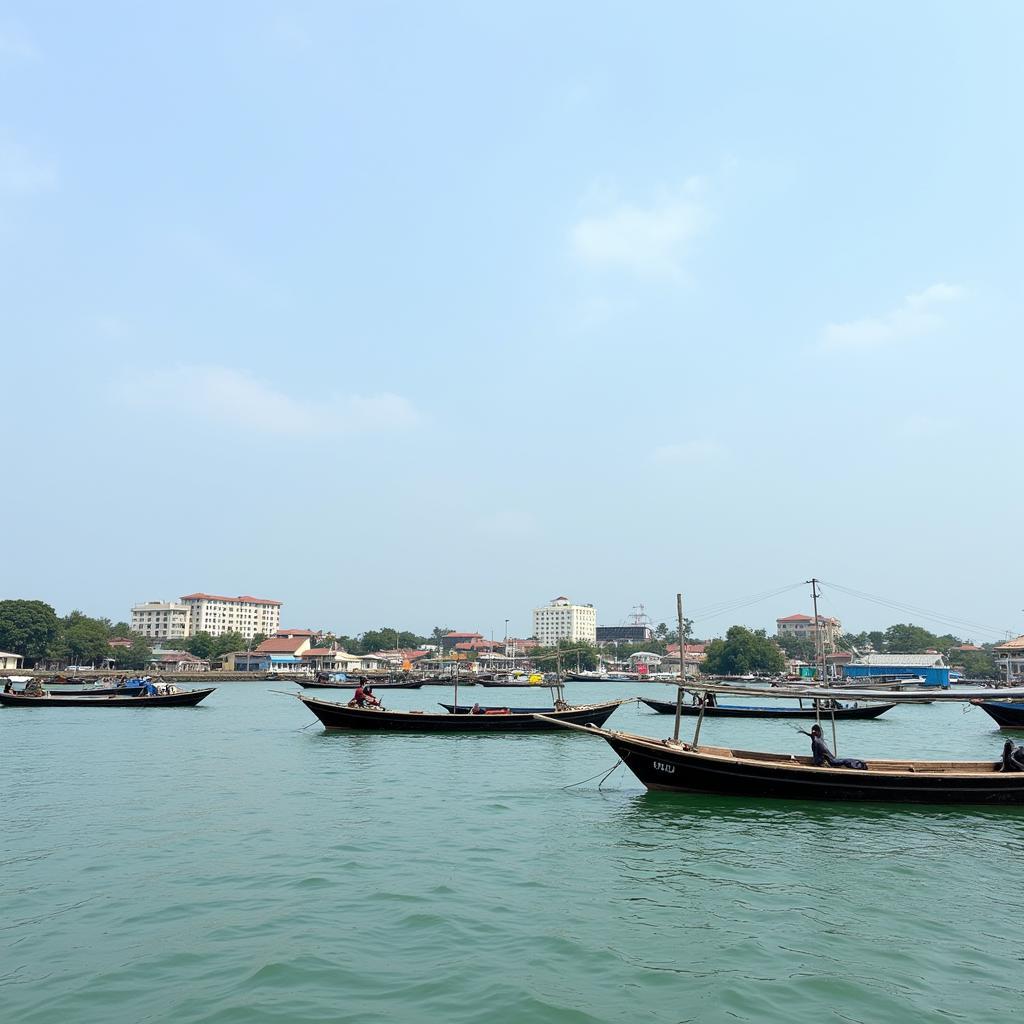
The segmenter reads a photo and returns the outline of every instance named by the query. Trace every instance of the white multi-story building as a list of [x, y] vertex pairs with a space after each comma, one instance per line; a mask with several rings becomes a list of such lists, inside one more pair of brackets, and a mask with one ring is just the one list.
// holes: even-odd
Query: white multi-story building
[[190, 615], [189, 636], [204, 631], [215, 637], [227, 632], [237, 631], [249, 640], [258, 632], [271, 638], [279, 631], [281, 602], [249, 596], [232, 597], [202, 593], [195, 593], [181, 597], [181, 603], [188, 607]]
[[533, 635], [543, 646], [551, 646], [562, 640], [596, 642], [596, 611], [593, 605], [574, 605], [564, 595], [554, 599], [546, 606], [533, 610]]
[[133, 631], [152, 639], [163, 640], [184, 639], [190, 635], [190, 609], [185, 603], [151, 601], [134, 606], [131, 611], [131, 627]]

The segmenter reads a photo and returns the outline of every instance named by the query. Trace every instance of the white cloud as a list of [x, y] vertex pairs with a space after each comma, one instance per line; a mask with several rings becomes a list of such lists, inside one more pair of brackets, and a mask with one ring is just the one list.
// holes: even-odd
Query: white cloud
[[[169, 411], [176, 415], [223, 423], [241, 430], [254, 430], [265, 435], [296, 438], [326, 438], [406, 429], [417, 422], [418, 417], [409, 400], [392, 393], [365, 395], [333, 393], [314, 397], [288, 395], [244, 371], [224, 367], [191, 365], [152, 371], [138, 371], [124, 376], [119, 387], [123, 398], [144, 409]], [[313, 387], [319, 387], [319, 378], [311, 376]]]
[[14, 142], [0, 140], [0, 193], [17, 194], [29, 194], [53, 189], [57, 183], [57, 174], [56, 167], [52, 162], [40, 159], [27, 148]]
[[724, 453], [723, 447], [717, 442], [709, 440], [690, 440], [680, 443], [660, 446], [654, 449], [650, 456], [650, 461], [663, 465], [680, 465], [706, 463], [720, 458]]
[[707, 211], [699, 198], [701, 182], [691, 178], [682, 188], [647, 206], [621, 202], [601, 214], [584, 217], [573, 226], [570, 233], [570, 244], [574, 258], [583, 265], [592, 269], [625, 271], [641, 277], [672, 278], [681, 275], [692, 242], [705, 228], [709, 220]]
[[875, 349], [936, 331], [944, 325], [945, 321], [939, 310], [944, 305], [962, 299], [966, 294], [966, 290], [958, 286], [938, 283], [920, 292], [908, 294], [897, 308], [877, 317], [863, 319], [843, 324], [828, 324], [821, 335], [820, 347], [827, 351], [846, 351]]

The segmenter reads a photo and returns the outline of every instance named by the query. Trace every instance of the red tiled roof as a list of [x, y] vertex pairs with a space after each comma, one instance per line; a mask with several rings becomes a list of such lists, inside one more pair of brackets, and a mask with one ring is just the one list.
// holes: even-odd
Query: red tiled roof
[[478, 638], [482, 639], [482, 635], [475, 632], [450, 632], [445, 634], [445, 638], [464, 638], [468, 639], [473, 638]]
[[325, 656], [336, 653], [334, 649], [330, 648], [311, 648], [302, 654], [302, 657]]
[[255, 648], [256, 653], [287, 653], [292, 654], [296, 652], [301, 646], [307, 642], [308, 638], [304, 637], [300, 637], [292, 639], [275, 637], [264, 641]]
[[312, 637], [318, 635], [315, 631], [304, 629], [278, 629], [275, 634], [276, 637], [298, 636], [307, 637]]
[[780, 617], [775, 621], [779, 622], [791, 622], [804, 621], [809, 622], [813, 621], [811, 616], [800, 614], [796, 614], [784, 617]]
[[235, 597], [199, 592], [183, 596], [179, 599], [183, 601], [192, 600], [213, 600], [245, 602], [280, 606], [282, 602], [274, 600], [266, 599], [245, 595]]

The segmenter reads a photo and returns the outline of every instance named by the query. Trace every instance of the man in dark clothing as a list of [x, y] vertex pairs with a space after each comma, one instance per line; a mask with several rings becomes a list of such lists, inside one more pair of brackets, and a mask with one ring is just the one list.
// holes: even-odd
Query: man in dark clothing
[[867, 764], [859, 759], [837, 759], [824, 741], [821, 725], [817, 723], [811, 727], [810, 733], [800, 730], [811, 738], [811, 749], [812, 763], [818, 767], [825, 766], [863, 770], [867, 769]]
[[1024, 747], [1015, 745], [1012, 740], [1007, 740], [1004, 745], [1002, 756], [1002, 762], [999, 770], [1003, 772], [1019, 772], [1024, 771]]

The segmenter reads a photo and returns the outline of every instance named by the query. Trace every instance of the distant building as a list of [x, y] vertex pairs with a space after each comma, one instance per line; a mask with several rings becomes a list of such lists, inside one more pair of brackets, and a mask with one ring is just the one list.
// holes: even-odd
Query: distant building
[[0, 651], [0, 669], [8, 670], [21, 668], [23, 660], [23, 656], [10, 652]]
[[544, 646], [556, 645], [560, 640], [596, 642], [596, 611], [593, 605], [576, 605], [571, 603], [567, 597], [561, 596], [554, 599], [546, 606], [533, 610], [534, 637]]
[[181, 603], [187, 607], [190, 613], [189, 636], [205, 631], [212, 636], [237, 631], [249, 640], [258, 633], [272, 637], [279, 631], [281, 602], [250, 596], [231, 597], [204, 593], [195, 593], [181, 597]]
[[613, 626], [596, 626], [596, 642], [599, 644], [621, 642], [627, 643], [642, 642], [652, 639], [653, 631], [650, 625], [645, 624], [639, 625], [628, 624]]
[[132, 630], [148, 638], [159, 640], [170, 640], [183, 639], [190, 636], [191, 615], [189, 606], [183, 603], [152, 601], [133, 606], [131, 612], [131, 626]]
[[442, 651], [446, 652], [454, 650], [460, 643], [471, 643], [475, 641], [483, 640], [483, 636], [476, 632], [449, 632], [442, 637], [441, 642], [441, 647]]
[[274, 636], [260, 643], [255, 649], [256, 655], [269, 656], [271, 670], [277, 672], [291, 672], [304, 670], [308, 665], [303, 660], [303, 655], [310, 650], [312, 635], [307, 631], [293, 631], [302, 634], [297, 636]]
[[[814, 616], [795, 614], [776, 619], [777, 627], [777, 635], [781, 637], [792, 637], [797, 639], [814, 641], [816, 636]], [[822, 644], [827, 647], [834, 646], [841, 635], [842, 629], [841, 621], [835, 618], [818, 615], [818, 635]]]
[[996, 664], [1000, 671], [1008, 681], [1021, 681], [1024, 677], [1024, 634], [998, 645], [993, 648]]
[[917, 677], [923, 679], [925, 685], [948, 687], [950, 670], [939, 653], [932, 652], [921, 654], [869, 654], [861, 657], [843, 667], [843, 675], [848, 678], [862, 678], [868, 686], [870, 678], [883, 677], [894, 677], [911, 679]]

